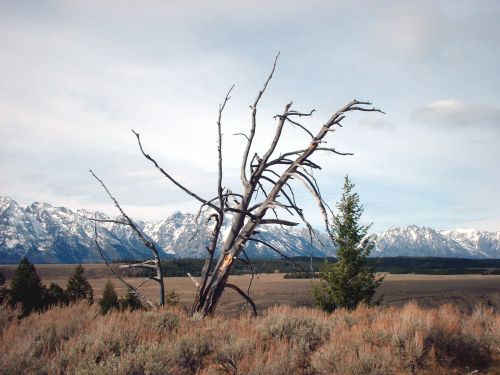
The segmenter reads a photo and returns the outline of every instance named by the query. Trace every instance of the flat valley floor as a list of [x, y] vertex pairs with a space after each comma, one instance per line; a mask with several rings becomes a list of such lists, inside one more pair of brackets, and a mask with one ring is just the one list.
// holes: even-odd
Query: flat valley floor
[[[427, 307], [435, 307], [447, 303], [455, 304], [462, 311], [472, 311], [475, 305], [482, 304], [488, 305], [500, 312], [500, 275], [424, 275], [406, 274], [402, 275], [388, 274], [379, 288], [376, 297], [383, 296], [382, 305], [402, 305], [411, 300], [415, 300], [419, 305]], [[321, 280], [299, 279], [284, 279], [282, 274], [259, 274], [254, 277], [250, 291], [250, 295], [260, 311], [274, 305], [313, 306], [313, 299], [311, 293], [312, 286], [318, 284]], [[75, 266], [71, 265], [36, 265], [36, 269], [44, 284], [56, 283], [64, 288]], [[187, 277], [174, 277], [165, 279], [166, 291], [173, 290], [180, 295], [180, 303], [188, 307], [192, 301], [196, 288], [192, 280]], [[89, 281], [93, 287], [95, 298], [99, 299], [108, 276], [108, 270], [104, 265], [86, 264], [84, 268]], [[219, 312], [233, 315], [241, 310], [245, 304], [239, 295], [228, 288], [221, 301]], [[230, 281], [246, 291], [251, 278], [250, 275], [230, 276]], [[143, 294], [155, 300], [157, 291], [157, 286], [155, 282], [149, 281], [141, 289]], [[4, 273], [8, 284], [17, 265], [0, 265], [0, 271]], [[125, 294], [125, 289], [117, 279], [109, 276], [120, 295]], [[140, 278], [131, 278], [126, 280], [136, 285], [146, 280]]]

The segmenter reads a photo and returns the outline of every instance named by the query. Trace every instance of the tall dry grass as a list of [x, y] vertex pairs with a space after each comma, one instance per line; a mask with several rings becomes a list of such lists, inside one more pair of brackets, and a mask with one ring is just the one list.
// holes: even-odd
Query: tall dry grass
[[57, 307], [40, 314], [34, 314], [22, 320], [16, 318], [18, 313], [4, 306], [0, 308], [0, 373], [6, 374], [274, 374], [462, 374], [477, 370], [493, 372], [494, 360], [499, 357], [500, 334], [500, 316], [489, 308], [479, 307], [470, 315], [464, 315], [452, 306], [444, 306], [438, 309], [424, 309], [411, 302], [402, 308], [373, 308], [361, 307], [353, 311], [337, 311], [330, 315], [314, 309], [282, 307], [271, 308], [258, 318], [243, 316], [239, 318], [216, 317], [202, 320], [190, 319], [182, 309], [169, 307], [158, 311], [113, 312], [106, 315], [99, 314], [98, 307], [83, 303], [65, 307]]

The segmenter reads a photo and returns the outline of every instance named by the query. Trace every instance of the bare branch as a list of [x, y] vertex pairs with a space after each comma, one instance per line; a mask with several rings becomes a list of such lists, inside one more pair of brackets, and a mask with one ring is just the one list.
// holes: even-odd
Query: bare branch
[[[164, 293], [164, 289], [163, 276], [160, 263], [160, 258], [159, 253], [154, 243], [146, 238], [142, 232], [135, 224], [132, 220], [124, 211], [108, 189], [102, 180], [97, 177], [91, 169], [90, 172], [94, 177], [101, 185], [127, 222], [130, 227], [136, 234], [146, 247], [152, 251], [154, 257], [154, 261], [156, 266], [156, 271], [160, 289], [159, 292], [159, 296], [160, 306], [164, 305], [165, 299]], [[98, 224], [94, 221], [95, 225]], [[96, 246], [97, 244], [97, 240], [96, 238]]]
[[243, 133], [235, 133], [232, 135], [236, 136], [238, 135], [243, 136], [248, 140], [246, 141], [250, 141], [249, 137], [245, 134]]
[[272, 78], [275, 71], [278, 58], [280, 54], [279, 51], [274, 60], [273, 66], [271, 71], [268, 77], [265, 82], [263, 88], [259, 92], [252, 106], [251, 105], [252, 113], [252, 122], [250, 132], [250, 134], [247, 138], [247, 142], [244, 153], [242, 159], [241, 170], [240, 174], [242, 184], [245, 186], [249, 183], [246, 176], [246, 169], [248, 158], [249, 153], [251, 148], [255, 133], [256, 127], [256, 122], [257, 106], [270, 81]]
[[224, 212], [235, 212], [243, 214], [247, 216], [248, 216], [252, 219], [256, 217], [249, 211], [251, 210], [244, 210], [236, 208], [230, 207], [225, 207], [224, 210]]
[[[256, 179], [259, 178], [265, 168], [270, 157], [273, 153], [281, 137], [283, 127], [285, 123], [286, 117], [281, 117], [276, 128], [274, 137], [268, 149], [262, 158], [262, 163], [261, 161], [260, 166], [252, 175], [252, 179]], [[284, 112], [288, 112], [293, 103], [289, 102], [285, 107]]]
[[201, 202], [217, 210], [217, 207], [208, 201], [202, 198], [190, 190], [180, 183], [169, 174], [161, 167], [159, 165], [150, 155], [145, 152], [142, 146], [140, 138], [140, 134], [136, 132], [132, 128], [132, 131], [136, 136], [140, 150], [144, 157], [153, 163], [156, 168], [168, 179], [178, 187], [186, 193]]
[[[255, 275], [255, 273], [252, 262], [251, 261], [247, 255], [244, 249], [243, 248], [242, 252], [246, 260], [246, 265], [247, 263], [250, 268], [251, 272], [251, 276], [247, 289], [247, 295], [250, 296], [250, 292], [251, 288]], [[246, 310], [246, 308], [248, 305], [248, 300], [244, 307]], [[242, 259], [240, 258], [239, 258], [240, 260]]]
[[[206, 203], [202, 203], [199, 208], [194, 220], [195, 225], [196, 223], [196, 228], [194, 233], [190, 239], [189, 238], [189, 242], [193, 240], [196, 236], [198, 233], [198, 221], [200, 216], [203, 209], [207, 204]], [[209, 201], [210, 203], [218, 199], [218, 197], [214, 197], [216, 198], [213, 198]]]
[[197, 287], [201, 286], [200, 285], [198, 281], [190, 274], [192, 273], [187, 272], [187, 275], [195, 285]]
[[323, 217], [326, 231], [332, 236], [329, 224], [328, 214], [327, 213], [323, 199], [321, 197], [315, 188], [303, 174], [299, 172], [296, 172], [297, 176], [304, 184], [308, 189], [312, 195], [315, 199], [319, 207]]
[[137, 290], [137, 288], [130, 284], [121, 277], [111, 266], [107, 259], [104, 255], [103, 251], [98, 241], [97, 222], [94, 222], [94, 233], [95, 235], [94, 240], [99, 253], [101, 257], [107, 266], [109, 271], [133, 293], [142, 301], [151, 307], [155, 307], [153, 303], [148, 299], [142, 296]]
[[235, 290], [241, 296], [251, 305], [253, 310], [254, 316], [257, 316], [257, 309], [255, 304], [253, 300], [244, 292], [238, 287], [236, 285], [228, 283], [227, 284], [226, 282], [225, 287], [228, 288]]
[[136, 291], [148, 282], [152, 280], [153, 280], [155, 279], [151, 277], [147, 277], [146, 279], [137, 286], [135, 288]]
[[147, 247], [157, 253], [158, 253], [153, 243], [145, 238], [145, 237], [128, 215], [124, 211], [121, 207], [116, 199], [112, 195], [102, 180], [97, 177], [91, 169], [90, 171], [91, 173], [98, 182], [99, 182], [120, 212], [126, 220], [128, 224], [138, 236], [144, 244]]
[[[349, 111], [357, 111], [374, 112], [378, 112], [384, 114], [386, 113], [381, 110], [376, 108], [370, 108], [356, 107], [354, 106], [349, 108]], [[365, 104], [371, 105], [371, 103], [367, 103]], [[360, 103], [358, 104], [362, 104], [364, 103]]]
[[287, 226], [297, 226], [299, 223], [289, 221], [280, 219], [261, 219], [259, 223], [261, 225], [273, 224], [277, 224]]
[[123, 225], [129, 225], [129, 223], [124, 221], [108, 219], [102, 219], [92, 218], [81, 216], [81, 217], [90, 221], [96, 222], [107, 223], [113, 223]]
[[[283, 160], [285, 160], [286, 157], [296, 155], [302, 154], [310, 149], [301, 149], [303, 150], [298, 150], [284, 153], [277, 158], [267, 163], [266, 168], [270, 166], [278, 163]], [[334, 153], [338, 155], [345, 156], [351, 156], [354, 154], [352, 153], [348, 153], [340, 152], [333, 148], [320, 147], [316, 147], [315, 151], [325, 151]]]
[[[217, 123], [218, 133], [218, 186], [219, 208], [222, 213], [223, 207], [223, 195], [222, 178], [223, 174], [222, 161], [222, 123], [221, 125], [222, 118], [222, 114], [228, 101], [230, 98], [230, 94], [234, 87], [233, 84], [230, 89], [229, 89], [223, 102], [224, 103], [220, 105]], [[221, 220], [223, 219], [221, 216]]]
[[296, 263], [295, 262], [292, 258], [284, 254], [279, 250], [275, 247], [267, 242], [253, 237], [252, 237], [248, 239], [250, 240], [249, 241], [260, 243], [268, 247], [272, 250], [278, 254], [283, 258], [288, 260], [289, 261], [296, 267], [304, 271], [304, 269]]
[[313, 140], [314, 136], [306, 127], [301, 124], [295, 121], [294, 121], [287, 117], [287, 121], [288, 121], [293, 125], [297, 126], [303, 130], [304, 130]]
[[152, 269], [156, 269], [156, 266], [151, 264], [143, 263], [136, 263], [132, 264], [121, 265], [118, 267], [124, 269], [127, 268], [141, 268]]

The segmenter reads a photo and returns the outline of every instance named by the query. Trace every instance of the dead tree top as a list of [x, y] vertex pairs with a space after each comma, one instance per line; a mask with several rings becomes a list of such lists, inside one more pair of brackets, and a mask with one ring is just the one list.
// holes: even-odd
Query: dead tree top
[[[222, 119], [224, 111], [230, 99], [234, 84], [228, 91], [218, 111], [217, 126], [217, 141], [218, 175], [216, 183], [217, 196], [207, 198], [195, 192], [167, 172], [154, 157], [146, 152], [139, 133], [133, 130], [141, 154], [165, 177], [176, 186], [201, 204], [196, 219], [197, 221], [202, 210], [207, 209], [212, 212], [207, 220], [214, 223], [206, 249], [207, 255], [201, 274], [201, 279], [196, 285], [197, 290], [192, 312], [208, 315], [213, 313], [220, 297], [225, 288], [233, 289], [243, 297], [256, 311], [256, 307], [249, 295], [250, 289], [245, 292], [235, 285], [227, 282], [234, 260], [246, 258], [245, 248], [248, 241], [256, 241], [283, 255], [273, 246], [260, 239], [254, 238], [260, 225], [280, 225], [284, 227], [297, 226], [300, 222], [307, 227], [312, 241], [315, 234], [314, 229], [307, 220], [294, 194], [294, 181], [303, 183], [317, 203], [324, 220], [326, 230], [330, 234], [329, 221], [333, 213], [323, 198], [320, 188], [313, 172], [322, 168], [311, 158], [314, 153], [320, 151], [342, 156], [353, 155], [327, 146], [327, 135], [332, 134], [336, 127], [342, 127], [342, 122], [349, 113], [359, 111], [384, 113], [366, 101], [352, 100], [335, 112], [315, 132], [301, 123], [301, 119], [311, 117], [315, 110], [301, 112], [292, 108], [293, 102], [287, 103], [280, 114], [273, 116], [277, 123], [268, 148], [262, 153], [252, 152], [254, 140], [257, 130], [257, 116], [259, 103], [267, 89], [277, 67], [279, 52], [274, 60], [271, 71], [250, 107], [251, 113], [248, 133], [236, 133], [243, 137], [245, 143], [240, 167], [241, 193], [223, 186], [223, 160]], [[301, 149], [287, 151], [275, 156], [276, 150], [287, 124], [300, 129], [304, 135], [304, 145]], [[228, 212], [232, 213], [229, 233], [223, 240], [221, 236], [221, 231]], [[289, 216], [296, 216], [298, 221], [285, 220], [280, 216], [282, 212], [287, 212]], [[130, 225], [132, 221], [124, 214], [126, 222]], [[118, 202], [108, 193], [120, 210]], [[218, 259], [215, 263], [216, 250], [219, 250]], [[272, 217], [266, 217], [266, 212], [272, 212]], [[136, 231], [137, 235], [141, 237], [140, 232]]]

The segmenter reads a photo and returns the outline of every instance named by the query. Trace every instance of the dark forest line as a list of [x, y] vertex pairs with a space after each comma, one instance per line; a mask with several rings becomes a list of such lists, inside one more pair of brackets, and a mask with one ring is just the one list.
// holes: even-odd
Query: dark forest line
[[[475, 259], [453, 258], [417, 257], [389, 257], [387, 258], [369, 258], [368, 263], [374, 266], [377, 272], [386, 272], [394, 274], [407, 274], [411, 273], [420, 274], [450, 275], [457, 274], [500, 274], [500, 259]], [[311, 273], [317, 273], [326, 262], [334, 263], [336, 258], [316, 258], [302, 257], [283, 259], [251, 259], [251, 266], [245, 258], [237, 261], [232, 273], [236, 275], [250, 274], [253, 268], [254, 273], [282, 273], [291, 278], [304, 278], [311, 277]], [[168, 259], [161, 262], [164, 275], [168, 277], [182, 277], [189, 273], [193, 276], [199, 276], [204, 263], [204, 259]], [[144, 276], [143, 272], [134, 271], [131, 275]], [[135, 262], [138, 260], [122, 260], [114, 263]]]

